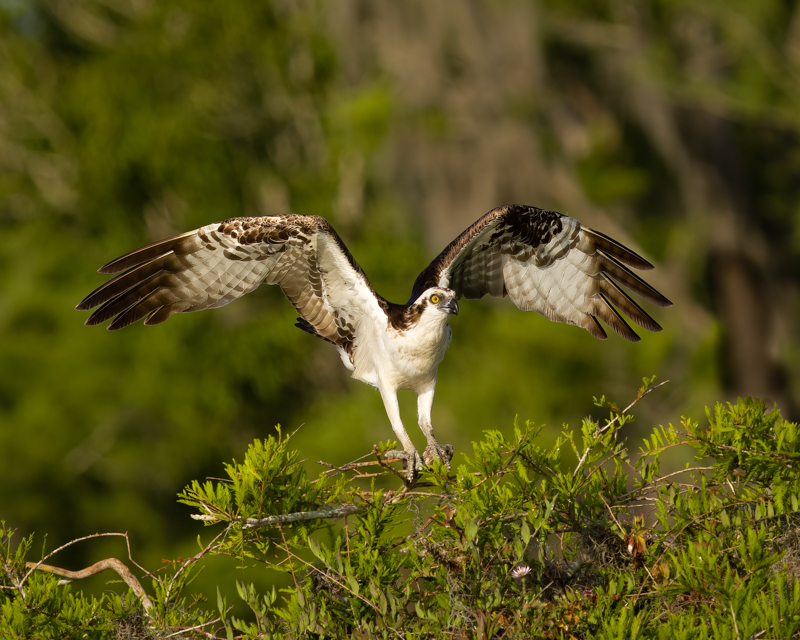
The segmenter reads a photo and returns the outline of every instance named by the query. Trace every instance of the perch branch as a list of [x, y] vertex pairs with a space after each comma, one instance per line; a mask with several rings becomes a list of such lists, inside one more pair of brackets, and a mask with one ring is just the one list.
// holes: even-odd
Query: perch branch
[[[353, 504], [344, 504], [311, 511], [276, 515], [263, 518], [246, 518], [243, 528], [248, 529], [285, 524], [293, 522], [317, 519], [336, 519], [365, 511], [366, 507]], [[204, 518], [204, 516], [191, 516], [197, 519]]]

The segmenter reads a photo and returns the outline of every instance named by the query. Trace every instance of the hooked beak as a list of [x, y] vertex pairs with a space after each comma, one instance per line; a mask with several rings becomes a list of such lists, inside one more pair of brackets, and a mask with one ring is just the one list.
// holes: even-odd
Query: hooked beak
[[439, 304], [437, 308], [446, 313], [454, 315], [458, 315], [459, 311], [459, 305], [454, 297], [447, 302], [440, 305]]

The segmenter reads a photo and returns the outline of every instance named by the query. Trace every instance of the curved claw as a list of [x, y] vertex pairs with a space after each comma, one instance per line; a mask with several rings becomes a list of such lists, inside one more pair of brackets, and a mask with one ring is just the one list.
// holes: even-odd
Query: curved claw
[[405, 480], [406, 484], [412, 484], [418, 477], [420, 468], [425, 466], [422, 459], [416, 450], [409, 452], [402, 450], [392, 450], [385, 453], [383, 457], [390, 458], [396, 458], [402, 460], [404, 468], [406, 471], [406, 476]]
[[424, 451], [422, 457], [426, 466], [432, 464], [434, 458], [439, 458], [445, 465], [449, 472], [450, 468], [450, 462], [452, 459], [454, 452], [454, 446], [447, 444], [434, 443], [429, 443]]
[[402, 460], [406, 475], [405, 480], [406, 484], [411, 484], [415, 482], [419, 475], [420, 469], [430, 466], [436, 457], [443, 462], [450, 471], [450, 462], [454, 453], [454, 446], [446, 444], [433, 443], [429, 444], [424, 451], [422, 458], [416, 450], [409, 452], [402, 450], [394, 450], [388, 451], [383, 454], [385, 458], [393, 458]]

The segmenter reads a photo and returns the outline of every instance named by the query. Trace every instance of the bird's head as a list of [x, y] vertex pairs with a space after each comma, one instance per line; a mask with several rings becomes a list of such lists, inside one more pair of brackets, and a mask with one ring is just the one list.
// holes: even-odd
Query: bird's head
[[444, 288], [435, 287], [426, 290], [417, 300], [414, 304], [423, 314], [430, 309], [449, 315], [458, 315], [459, 309], [456, 293], [452, 290]]

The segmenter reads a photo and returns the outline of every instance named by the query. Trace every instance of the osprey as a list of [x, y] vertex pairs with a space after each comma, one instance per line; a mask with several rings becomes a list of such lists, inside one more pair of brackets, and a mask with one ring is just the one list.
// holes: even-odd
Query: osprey
[[[265, 283], [279, 285], [298, 313], [297, 327], [334, 345], [354, 378], [379, 389], [390, 423], [404, 450], [386, 452], [404, 461], [408, 482], [413, 480], [421, 466], [437, 457], [449, 465], [453, 447], [436, 442], [430, 417], [439, 366], [451, 341], [450, 317], [459, 313], [459, 298], [508, 297], [522, 310], [534, 310], [549, 319], [582, 327], [601, 340], [607, 338], [599, 318], [627, 340], [638, 342], [640, 338], [626, 323], [619, 311], [650, 332], [662, 329], [622, 288], [664, 308], [672, 303], [628, 268], [651, 269], [653, 265], [618, 242], [560, 213], [522, 205], [506, 205], [488, 212], [449, 244], [417, 277], [407, 304], [393, 304], [379, 295], [329, 222], [320, 216], [293, 215], [231, 218], [135, 250], [99, 268], [100, 273], [124, 272], [95, 290], [76, 306], [83, 311], [102, 305], [85, 322], [92, 326], [113, 318], [107, 329], [116, 331], [144, 318], [144, 325], [160, 324], [175, 313], [221, 307]], [[397, 398], [398, 389], [410, 389], [418, 395], [418, 423], [428, 442], [421, 458], [401, 422]]]

